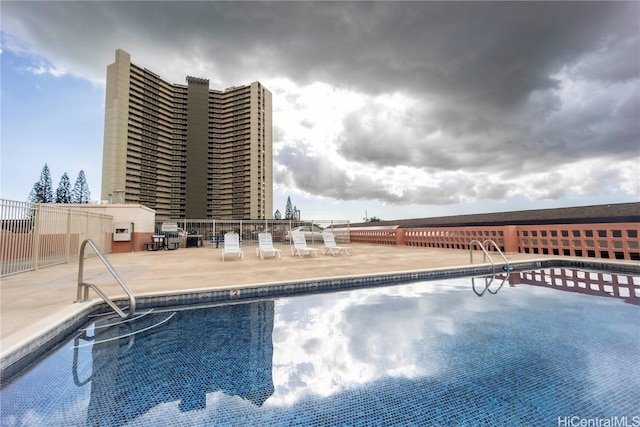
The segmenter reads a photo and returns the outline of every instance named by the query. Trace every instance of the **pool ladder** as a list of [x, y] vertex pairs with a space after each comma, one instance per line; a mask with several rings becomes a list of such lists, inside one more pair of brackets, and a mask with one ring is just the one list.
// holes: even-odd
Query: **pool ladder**
[[479, 279], [481, 278], [472, 277], [472, 290], [478, 297], [482, 297], [486, 291], [492, 294], [496, 295], [503, 286], [509, 277], [510, 273], [507, 271], [506, 275], [503, 276], [500, 284], [494, 289], [492, 289], [492, 285], [495, 279], [500, 279], [499, 275], [494, 273], [490, 276], [484, 276], [484, 288], [480, 291], [477, 289], [475, 279]]
[[504, 261], [503, 270], [507, 271], [511, 271], [513, 268], [505, 256], [496, 243], [496, 242], [490, 239], [488, 239], [482, 242], [478, 240], [472, 240], [470, 243], [470, 262], [473, 263], [474, 242], [478, 244], [484, 255], [483, 262], [489, 260], [492, 266], [492, 271], [495, 276], [495, 263], [488, 251], [486, 246], [488, 245], [493, 246], [500, 255]]
[[[93, 289], [119, 316], [126, 319], [131, 317], [135, 311], [136, 307], [135, 297], [132, 292], [120, 277], [113, 267], [105, 257], [92, 239], [87, 239], [82, 242], [80, 249], [78, 278], [77, 299], [75, 302], [85, 302], [89, 300], [89, 288]], [[85, 252], [85, 248], [88, 243], [90, 245], [98, 257], [123, 289], [129, 298], [129, 310], [127, 314], [115, 304], [97, 285], [84, 282], [83, 275]]]

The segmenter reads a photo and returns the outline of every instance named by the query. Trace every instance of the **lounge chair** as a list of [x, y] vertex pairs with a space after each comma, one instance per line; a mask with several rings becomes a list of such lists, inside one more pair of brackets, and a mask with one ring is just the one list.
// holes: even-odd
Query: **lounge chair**
[[340, 247], [336, 245], [335, 238], [333, 234], [330, 230], [323, 230], [322, 236], [324, 241], [324, 245], [322, 247], [323, 254], [331, 253], [334, 257], [342, 252], [350, 256], [350, 253], [346, 247]]
[[243, 251], [240, 247], [240, 242], [239, 235], [233, 232], [229, 232], [224, 235], [224, 245], [222, 251], [222, 262], [225, 258], [225, 254], [237, 254], [240, 259], [243, 259]]
[[318, 249], [309, 247], [307, 245], [305, 236], [303, 232], [292, 232], [293, 243], [292, 250], [292, 255], [298, 255], [301, 259], [305, 255], [309, 255], [309, 256], [313, 253], [318, 258]]
[[276, 256], [281, 259], [282, 257], [281, 250], [274, 248], [271, 233], [267, 232], [262, 232], [258, 234], [258, 242], [259, 244], [256, 250], [256, 255], [260, 257], [264, 261], [264, 253], [273, 253], [274, 258]]

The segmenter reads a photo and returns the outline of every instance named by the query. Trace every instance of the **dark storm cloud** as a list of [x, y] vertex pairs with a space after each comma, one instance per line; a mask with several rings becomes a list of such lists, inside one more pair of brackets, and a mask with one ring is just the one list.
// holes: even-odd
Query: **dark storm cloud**
[[[346, 116], [344, 122], [344, 130], [338, 138], [340, 146], [339, 151], [346, 159], [382, 166], [407, 165], [420, 168], [456, 170], [476, 164], [482, 164], [495, 151], [490, 140], [483, 143], [484, 133], [488, 131], [490, 124], [488, 119], [478, 117], [474, 118], [455, 110], [437, 111], [431, 114], [414, 107], [409, 111], [401, 111], [392, 119], [384, 117], [387, 109], [377, 106], [369, 105]], [[454, 143], [456, 139], [468, 135], [474, 135], [470, 140]], [[483, 145], [483, 150], [468, 150], [477, 144]], [[443, 136], [429, 138], [435, 132], [440, 132]], [[485, 128], [481, 129], [480, 122], [485, 122]]]
[[[380, 166], [408, 165], [419, 168], [451, 170], [484, 171], [492, 169], [522, 170], [521, 166], [535, 168], [559, 166], [569, 159], [574, 161], [602, 157], [616, 158], [621, 160], [640, 155], [640, 100], [637, 94], [629, 93], [619, 97], [603, 93], [601, 102], [591, 102], [579, 108], [558, 112], [553, 107], [557, 100], [541, 101], [548, 104], [544, 113], [527, 112], [525, 117], [517, 111], [494, 115], [479, 111], [466, 111], [465, 107], [436, 111], [429, 113], [413, 110], [400, 113], [395, 121], [385, 120], [379, 107], [367, 106], [346, 116], [343, 131], [338, 138], [340, 152], [346, 159]], [[430, 137], [436, 131], [440, 131], [439, 137]]]
[[[437, 94], [465, 102], [480, 102], [491, 105], [509, 106], [519, 102], [535, 89], [549, 89], [558, 84], [549, 76], [564, 65], [590, 52], [608, 52], [617, 45], [616, 57], [632, 52], [637, 43], [639, 5], [634, 2], [354, 2], [3, 2], [3, 27], [9, 30], [22, 27], [37, 44], [62, 56], [85, 55], [113, 55], [113, 44], [132, 52], [131, 45], [153, 44], [158, 51], [134, 52], [134, 58], [151, 57], [168, 50], [215, 62], [223, 74], [259, 72], [287, 76], [303, 84], [321, 80], [369, 93], [378, 93], [394, 90]], [[610, 80], [629, 77], [638, 67], [637, 51], [626, 58], [634, 65], [618, 65], [598, 70], [599, 78]], [[103, 73], [104, 65], [97, 64]]]
[[608, 82], [616, 82], [637, 79], [640, 74], [640, 65], [637, 59], [640, 49], [640, 39], [636, 36], [635, 38], [621, 39], [614, 42], [605, 43], [598, 49], [586, 55], [576, 69], [577, 76], [592, 80], [598, 80]]
[[[496, 3], [424, 2], [376, 2], [372, 3], [315, 3], [300, 5], [281, 11], [280, 34], [276, 31], [274, 40], [268, 34], [264, 43], [270, 54], [303, 83], [317, 79], [339, 83], [366, 93], [378, 93], [397, 90], [436, 95], [459, 102], [469, 102], [492, 106], [508, 107], [518, 104], [533, 91], [554, 88], [559, 83], [550, 76], [564, 65], [594, 51], [604, 51], [628, 40], [628, 34], [637, 37], [638, 5], [633, 3], [575, 2]], [[615, 66], [603, 79], [616, 80], [619, 74]], [[627, 52], [632, 53], [632, 42]], [[637, 51], [634, 57], [637, 67]]]

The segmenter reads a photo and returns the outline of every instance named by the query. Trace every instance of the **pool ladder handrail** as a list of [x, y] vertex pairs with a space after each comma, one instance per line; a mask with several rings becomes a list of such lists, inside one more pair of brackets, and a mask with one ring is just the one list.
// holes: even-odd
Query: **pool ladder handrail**
[[495, 276], [495, 263], [485, 247], [487, 244], [491, 244], [500, 255], [505, 263], [504, 267], [508, 272], [511, 268], [511, 267], [507, 259], [494, 240], [488, 239], [482, 242], [482, 244], [479, 240], [475, 239], [469, 243], [470, 251], [470, 263], [474, 264], [473, 263], [473, 253], [474, 251], [473, 244], [476, 243], [478, 244], [484, 255], [483, 262], [486, 262], [488, 258], [492, 266], [492, 271]]
[[487, 290], [490, 293], [496, 295], [503, 286], [509, 277], [510, 273], [508, 270], [506, 274], [502, 279], [500, 285], [494, 290], [490, 289], [493, 282], [498, 276], [496, 273], [492, 274], [490, 278], [487, 276], [484, 277], [485, 281], [485, 289], [480, 292], [476, 291], [475, 281], [476, 277], [472, 277], [472, 290], [478, 297], [482, 297]]
[[[124, 282], [113, 267], [99, 249], [92, 239], [85, 239], [82, 243], [80, 248], [79, 263], [77, 298], [76, 302], [85, 302], [89, 300], [89, 288], [93, 289], [120, 317], [125, 318], [131, 317], [135, 311], [136, 307], [136, 302], [135, 297], [130, 289]], [[83, 273], [85, 253], [85, 248], [88, 243], [95, 252], [95, 253], [125, 292], [129, 299], [129, 309], [128, 313], [124, 313], [97, 285], [84, 282], [83, 277]]]

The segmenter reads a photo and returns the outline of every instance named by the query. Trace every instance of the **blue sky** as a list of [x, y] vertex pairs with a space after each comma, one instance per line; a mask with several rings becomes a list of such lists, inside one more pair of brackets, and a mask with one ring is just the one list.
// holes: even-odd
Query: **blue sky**
[[212, 90], [260, 81], [273, 93], [274, 157], [274, 208], [284, 212], [287, 195], [305, 219], [348, 219], [356, 222], [366, 216], [393, 219], [640, 201], [640, 3], [636, 2], [396, 2], [2, 2], [1, 105], [1, 198], [25, 201], [45, 162], [50, 167], [54, 188], [65, 171], [73, 183], [79, 171], [84, 170], [93, 199], [100, 199], [106, 70], [118, 47], [130, 53], [133, 63], [150, 69], [171, 83], [182, 83], [187, 75], [209, 78]]
[[2, 198], [21, 201], [26, 200], [35, 182], [39, 179], [43, 167], [46, 163], [50, 169], [54, 190], [58, 185], [62, 174], [67, 172], [73, 186], [80, 170], [84, 171], [93, 199], [99, 198], [100, 193], [104, 110], [104, 86], [70, 75], [53, 75], [50, 63], [41, 57], [25, 54], [17, 54], [9, 50], [2, 50], [2, 150]]

